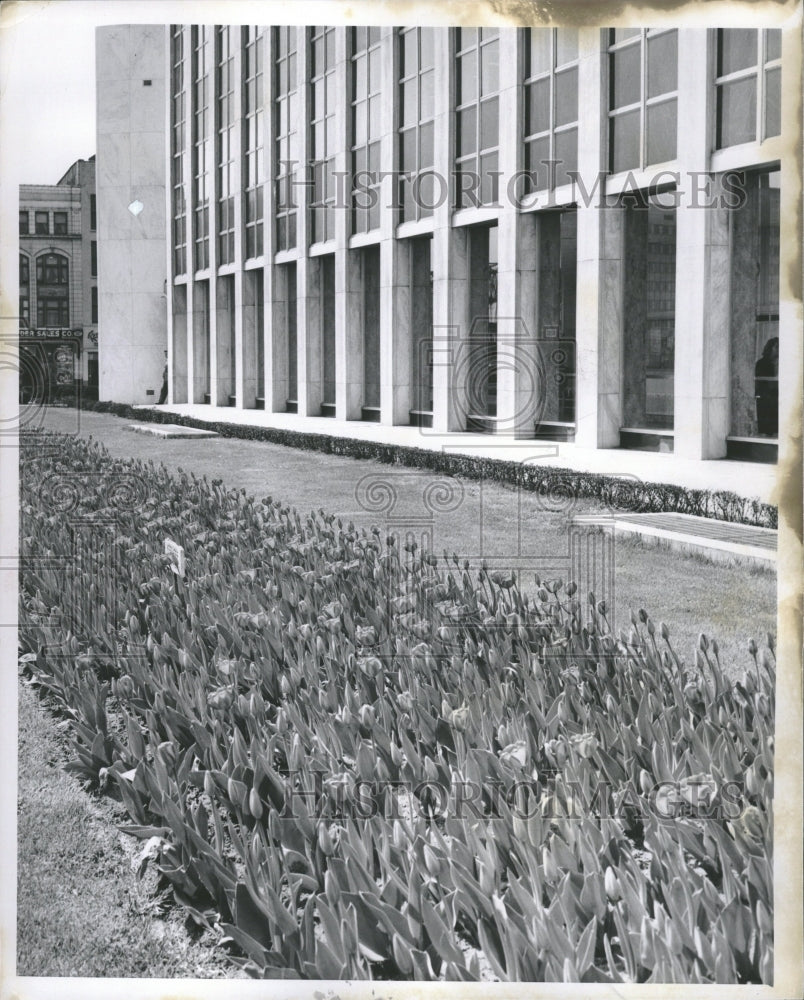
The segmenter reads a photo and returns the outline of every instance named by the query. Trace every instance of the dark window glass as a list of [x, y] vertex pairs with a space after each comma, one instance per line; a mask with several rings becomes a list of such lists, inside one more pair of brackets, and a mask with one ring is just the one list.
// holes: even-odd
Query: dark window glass
[[96, 224], [96, 195], [92, 194], [90, 196], [90, 230], [95, 231], [97, 227]]
[[636, 103], [640, 100], [641, 91], [640, 75], [641, 71], [640, 45], [633, 45], [625, 49], [616, 51], [612, 54], [611, 65], [611, 108], [615, 109]]
[[647, 95], [648, 99], [677, 90], [678, 69], [677, 32], [673, 31], [656, 37], [647, 37]]
[[19, 258], [19, 282], [20, 286], [27, 286], [30, 282], [30, 262], [28, 257], [20, 253]]
[[559, 126], [575, 122], [578, 118], [578, 93], [577, 89], [578, 77], [578, 70], [574, 68], [555, 75], [555, 125]]
[[765, 78], [765, 107], [766, 111], [765, 132], [766, 137], [781, 135], [781, 68], [775, 68], [766, 71]]
[[98, 323], [98, 290], [97, 286], [92, 286], [91, 291], [91, 323]]
[[719, 35], [718, 68], [718, 76], [723, 76], [757, 65], [758, 49], [758, 33], [756, 29], [720, 29]]
[[636, 109], [611, 119], [610, 124], [610, 142], [612, 153], [612, 170], [616, 172], [639, 167], [640, 159], [640, 111]]
[[97, 241], [91, 241], [91, 276], [97, 276]]
[[676, 101], [672, 100], [664, 103], [648, 106], [646, 110], [647, 120], [646, 124], [647, 134], [647, 152], [646, 159], [648, 164], [654, 164], [676, 159], [676, 132], [677, 112]]
[[776, 60], [781, 58], [781, 29], [766, 29], [766, 61]]
[[53, 230], [55, 235], [67, 235], [68, 229], [68, 216], [66, 212], [54, 212], [54, 228]]
[[36, 234], [49, 234], [49, 213], [46, 211], [37, 211], [35, 214], [35, 230]]
[[756, 140], [756, 77], [752, 76], [747, 78], [720, 85], [718, 107], [718, 132], [717, 145], [721, 148]]
[[19, 235], [28, 235], [29, 231], [29, 215], [27, 211], [19, 211]]

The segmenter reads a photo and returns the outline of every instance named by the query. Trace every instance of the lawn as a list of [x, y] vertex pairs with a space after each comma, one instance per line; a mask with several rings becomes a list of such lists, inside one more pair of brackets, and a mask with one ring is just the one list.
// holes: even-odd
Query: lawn
[[[114, 456], [162, 462], [171, 472], [181, 468], [259, 497], [269, 495], [295, 507], [301, 514], [322, 508], [361, 527], [402, 528], [429, 514], [423, 497], [434, 480], [434, 473], [384, 465], [373, 461], [321, 454], [267, 443], [230, 439], [161, 439], [127, 430], [130, 421], [109, 415], [50, 408], [43, 423], [47, 429], [74, 432], [100, 440]], [[632, 539], [617, 538], [615, 556], [615, 631], [630, 628], [631, 612], [644, 607], [655, 620], [668, 623], [676, 650], [688, 662], [693, 662], [700, 631], [717, 640], [725, 671], [735, 677], [751, 664], [746, 649], [750, 637], [760, 641], [768, 631], [776, 633], [776, 572], [759, 568], [723, 565], [695, 554], [652, 548]], [[576, 500], [570, 510], [554, 511], [539, 496], [496, 483], [438, 478], [455, 492], [454, 509], [431, 515], [434, 552], [448, 551], [474, 560], [480, 557], [501, 568], [519, 567], [522, 579], [567, 575], [568, 515], [602, 509], [589, 500]], [[387, 483], [395, 496], [394, 508], [385, 513], [365, 509], [374, 500], [379, 506], [387, 495], [380, 483]]]

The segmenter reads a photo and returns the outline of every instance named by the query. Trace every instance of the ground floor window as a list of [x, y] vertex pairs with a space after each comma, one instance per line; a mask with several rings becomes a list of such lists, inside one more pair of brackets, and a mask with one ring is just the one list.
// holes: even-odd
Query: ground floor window
[[265, 342], [264, 319], [264, 275], [261, 268], [247, 273], [253, 283], [253, 295], [255, 314], [256, 361], [257, 365], [256, 386], [256, 397], [264, 401], [265, 395]]
[[468, 236], [469, 270], [468, 362], [465, 383], [468, 427], [475, 429], [475, 423], [485, 427], [485, 420], [497, 416], [497, 276], [498, 254], [496, 225], [471, 226]]
[[336, 396], [336, 348], [335, 325], [335, 263], [333, 254], [319, 258], [320, 275], [322, 359], [322, 409], [324, 415], [334, 415]]
[[364, 417], [371, 419], [379, 419], [380, 399], [380, 246], [365, 247], [361, 252], [363, 337], [363, 381], [364, 385], [363, 404]]
[[624, 198], [625, 222], [625, 263], [623, 308], [623, 423], [626, 428], [672, 430], [674, 425], [675, 278], [676, 264], [676, 217], [669, 195], [629, 195]]
[[554, 434], [556, 424], [573, 424], [575, 419], [577, 233], [577, 211], [572, 208], [560, 211], [541, 213], [538, 217], [539, 249], [537, 338], [543, 373], [544, 396], [537, 411], [536, 432]]
[[196, 369], [195, 380], [197, 385], [200, 389], [202, 401], [206, 403], [210, 403], [212, 362], [211, 353], [210, 316], [210, 301], [209, 284], [207, 280], [196, 282], [196, 292], [193, 312], [194, 334], [194, 361]]
[[737, 437], [776, 439], [778, 435], [779, 282], [780, 252], [780, 170], [745, 173], [743, 177], [745, 198], [741, 206], [731, 212], [731, 305], [730, 328], [731, 365], [731, 435]]
[[297, 276], [295, 263], [290, 263], [282, 266], [283, 289], [285, 314], [284, 319], [284, 328], [286, 340], [285, 348], [287, 353], [288, 386], [287, 393], [287, 407], [289, 411], [296, 412], [298, 404], [298, 347], [297, 324]]
[[431, 246], [432, 240], [430, 236], [414, 238], [408, 241], [410, 284], [411, 375], [411, 423], [420, 423], [422, 417], [433, 417], [433, 278], [431, 260]]

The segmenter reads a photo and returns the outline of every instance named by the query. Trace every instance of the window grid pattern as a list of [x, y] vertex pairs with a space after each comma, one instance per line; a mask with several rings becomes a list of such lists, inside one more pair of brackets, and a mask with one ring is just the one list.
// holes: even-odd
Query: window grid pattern
[[[171, 91], [171, 173], [172, 207], [173, 269], [176, 276], [187, 272], [187, 210], [184, 180], [186, 131], [185, 36], [181, 26], [173, 26], [171, 36], [171, 64], [172, 68]], [[93, 197], [91, 226], [94, 230], [94, 201]]]
[[53, 216], [54, 222], [53, 229], [54, 235], [67, 235], [68, 231], [68, 212], [55, 211]]
[[400, 127], [399, 132], [400, 200], [403, 221], [416, 221], [432, 215], [435, 201], [433, 169], [434, 161], [434, 28], [402, 28], [399, 34], [400, 57]]
[[211, 165], [211, 143], [209, 121], [210, 113], [209, 94], [211, 62], [210, 42], [211, 28], [207, 26], [193, 26], [193, 167], [194, 189], [193, 193], [194, 213], [195, 268], [200, 271], [209, 267], [209, 201], [208, 170]]
[[614, 173], [674, 160], [677, 154], [678, 35], [676, 29], [609, 29], [609, 168]]
[[25, 254], [19, 254], [19, 320], [21, 326], [27, 328], [30, 322], [30, 260]]
[[531, 28], [525, 30], [524, 128], [526, 187], [527, 192], [550, 189], [570, 181], [569, 171], [577, 171], [578, 140], [578, 29]]
[[336, 190], [336, 180], [334, 172], [336, 141], [336, 106], [338, 98], [335, 76], [335, 43], [336, 31], [333, 27], [317, 26], [310, 30], [311, 88], [311, 154], [313, 173], [311, 208], [311, 242], [321, 242], [334, 238]]
[[718, 29], [716, 74], [717, 112], [715, 145], [718, 149], [749, 142], [761, 141], [781, 134], [781, 29]]
[[497, 203], [498, 195], [499, 93], [499, 29], [481, 28], [455, 28], [456, 115], [457, 119], [456, 154], [457, 208]]
[[264, 35], [262, 27], [248, 26], [243, 29], [244, 61], [244, 118], [245, 140], [244, 171], [244, 207], [246, 246], [246, 258], [259, 257], [263, 252], [264, 119], [263, 100], [264, 46]]
[[380, 208], [379, 187], [380, 183], [381, 93], [382, 82], [381, 65], [381, 36], [379, 27], [356, 27], [349, 29], [351, 54], [351, 96], [352, 218], [352, 233], [364, 233], [379, 228]]
[[49, 234], [50, 230], [49, 213], [46, 211], [35, 211], [35, 233], [38, 235], [45, 235]]
[[297, 241], [296, 227], [297, 221], [297, 209], [295, 201], [295, 187], [299, 154], [298, 145], [299, 135], [298, 131], [299, 93], [297, 80], [299, 31], [296, 27], [274, 27], [275, 61], [275, 143], [276, 175], [275, 210], [277, 251], [294, 249]]
[[48, 328], [69, 326], [69, 260], [64, 256], [55, 252], [38, 257], [36, 261], [37, 305], [37, 323], [39, 327]]
[[217, 161], [218, 181], [217, 200], [218, 265], [232, 263], [235, 258], [235, 200], [234, 193], [235, 145], [235, 115], [234, 110], [235, 88], [234, 55], [237, 29], [233, 25], [216, 28], [217, 54], [216, 66], [217, 82]]

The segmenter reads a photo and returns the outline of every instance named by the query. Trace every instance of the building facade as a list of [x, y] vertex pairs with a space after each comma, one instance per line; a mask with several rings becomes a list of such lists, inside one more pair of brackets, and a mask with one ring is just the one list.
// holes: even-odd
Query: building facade
[[779, 295], [786, 262], [781, 238], [780, 195], [795, 176], [782, 153], [791, 146], [782, 129], [784, 48], [799, 44], [794, 29], [613, 29], [176, 25], [165, 29], [167, 343], [170, 367], [169, 402], [295, 413], [299, 419], [321, 416], [432, 428], [434, 433], [477, 431], [573, 443], [581, 447], [655, 449], [690, 459], [737, 458], [776, 461], [779, 385], [787, 338], [798, 337], [794, 308]]
[[21, 185], [19, 196], [19, 313], [20, 335], [20, 394], [26, 403], [31, 397], [55, 399], [64, 394], [74, 394], [77, 385], [84, 396], [97, 393], [98, 315], [95, 158], [74, 162], [56, 185]]

